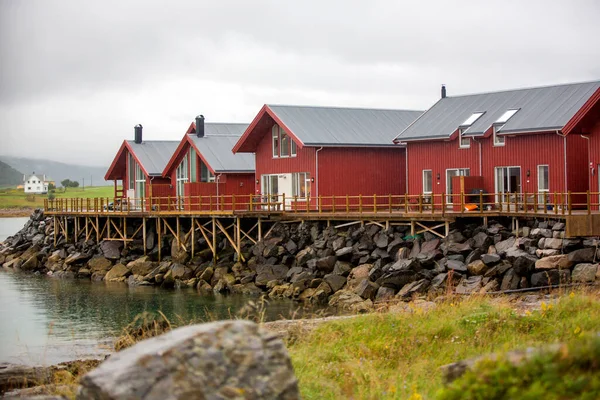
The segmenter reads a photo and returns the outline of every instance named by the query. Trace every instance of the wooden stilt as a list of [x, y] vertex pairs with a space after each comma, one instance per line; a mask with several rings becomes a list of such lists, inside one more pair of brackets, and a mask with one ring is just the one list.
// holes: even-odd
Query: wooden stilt
[[191, 239], [192, 243], [191, 248], [191, 255], [192, 259], [194, 257], [195, 249], [195, 227], [194, 223], [195, 221], [193, 216], [191, 219]]
[[143, 241], [144, 255], [147, 255], [147, 244], [146, 246], [147, 240], [146, 219], [146, 217], [143, 217], [142, 220], [142, 228], [143, 232], [142, 233], [143, 237]]
[[127, 245], [127, 217], [123, 217], [123, 235], [124, 249]]
[[68, 237], [69, 239], [68, 232], [68, 221], [66, 215], [64, 218], [65, 237], [65, 239], [68, 244]]
[[213, 259], [216, 260], [217, 260], [216, 243], [216, 221], [215, 217], [212, 217], [212, 241]]
[[58, 230], [57, 217], [55, 216], [53, 216], [54, 234], [54, 247], [56, 247], [57, 243], [57, 234]]
[[86, 243], [89, 239], [89, 217], [86, 216], [85, 219], [85, 237]]
[[99, 221], [99, 217], [97, 214], [95, 218], [96, 220], [96, 242], [98, 243], [100, 240], [100, 234]]
[[111, 239], [111, 228], [110, 230], [111, 221], [110, 217], [111, 216], [107, 217], [107, 238], [110, 239]]
[[74, 218], [74, 243], [77, 243], [78, 239], [79, 231], [79, 219], [76, 215]]
[[257, 222], [258, 226], [258, 241], [261, 241], [262, 239], [262, 222], [260, 217], [259, 217]]
[[239, 217], [237, 217], [236, 220], [236, 239], [237, 245], [238, 261], [243, 258], [243, 257], [241, 253], [241, 222]]
[[445, 223], [445, 236], [447, 237], [449, 234], [450, 229], [449, 227], [449, 223], [447, 220]]
[[158, 260], [161, 261], [162, 238], [161, 231], [161, 217], [157, 217], [156, 222], [157, 231], [158, 243]]
[[178, 248], [181, 249], [182, 245], [180, 239], [180, 219], [178, 215], [176, 218], [176, 233]]
[[411, 235], [412, 236], [414, 237], [415, 235], [415, 221], [411, 221], [410, 225]]

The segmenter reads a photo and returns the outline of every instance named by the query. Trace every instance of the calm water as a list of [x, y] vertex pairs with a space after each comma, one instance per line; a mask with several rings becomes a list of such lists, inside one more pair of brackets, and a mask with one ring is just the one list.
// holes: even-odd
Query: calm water
[[[59, 280], [40, 275], [3, 271], [0, 267], [0, 362], [27, 364], [52, 364], [63, 361], [102, 355], [110, 351], [110, 338], [115, 336], [142, 311], [162, 311], [170, 321], [189, 320], [225, 319], [233, 315], [250, 300], [242, 296], [200, 296], [194, 289], [176, 290], [166, 290], [150, 287], [131, 288], [121, 283], [111, 284], [81, 280]], [[273, 301], [268, 304], [265, 319], [271, 320], [296, 316], [298, 312], [298, 304], [290, 301]], [[6, 237], [21, 228], [26, 219], [19, 221], [0, 219], [0, 232], [4, 232], [16, 226]]]
[[29, 219], [27, 216], [23, 218], [0, 218], [0, 242], [4, 241], [7, 237], [13, 235], [21, 229], [22, 229], [25, 224]]

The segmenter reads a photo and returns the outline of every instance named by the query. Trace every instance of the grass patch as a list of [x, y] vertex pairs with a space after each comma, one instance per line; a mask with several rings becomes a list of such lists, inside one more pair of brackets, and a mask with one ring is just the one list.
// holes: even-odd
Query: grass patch
[[[28, 194], [24, 193], [23, 189], [17, 189], [11, 188], [9, 189], [0, 189], [0, 209], [29, 208], [38, 208], [43, 207], [44, 201], [47, 197], [47, 194]], [[55, 194], [56, 198], [79, 198], [114, 197], [114, 186], [99, 186], [101, 187], [69, 188], [64, 193], [62, 188], [56, 189]]]
[[289, 349], [304, 399], [332, 399], [343, 398], [366, 399], [434, 399], [437, 391], [443, 386], [440, 366], [453, 362], [490, 353], [557, 342], [566, 342], [585, 333], [597, 332], [600, 321], [600, 304], [597, 293], [581, 293], [561, 297], [555, 304], [542, 306], [542, 310], [531, 312], [524, 316], [518, 316], [507, 298], [470, 298], [458, 303], [441, 303], [433, 311], [396, 314], [379, 314], [360, 316], [353, 319], [324, 324], [305, 337], [290, 345]]

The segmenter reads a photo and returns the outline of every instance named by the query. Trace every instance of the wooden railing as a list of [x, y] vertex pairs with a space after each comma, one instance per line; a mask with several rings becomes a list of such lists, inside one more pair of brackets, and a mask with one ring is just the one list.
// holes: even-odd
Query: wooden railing
[[548, 192], [532, 193], [480, 193], [473, 194], [432, 194], [410, 195], [367, 195], [323, 196], [303, 198], [283, 195], [231, 195], [209, 196], [128, 198], [60, 198], [44, 201], [45, 212], [68, 213], [125, 213], [130, 214], [143, 212], [161, 214], [165, 213], [192, 214], [237, 213], [250, 212], [276, 213], [280, 212], [291, 213], [374, 214], [392, 213], [411, 214], [474, 214], [497, 213], [506, 214], [519, 213], [553, 215], [566, 215], [599, 212], [599, 193], [552, 193]]

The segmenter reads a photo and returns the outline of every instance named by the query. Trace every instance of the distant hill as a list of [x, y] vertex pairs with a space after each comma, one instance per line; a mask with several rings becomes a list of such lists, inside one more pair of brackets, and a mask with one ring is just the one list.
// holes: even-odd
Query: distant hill
[[22, 183], [23, 174], [30, 174], [34, 172], [45, 175], [53, 179], [58, 187], [64, 178], [79, 182], [81, 187], [85, 181], [85, 186], [107, 186], [112, 185], [112, 181], [105, 181], [104, 176], [109, 166], [101, 167], [77, 165], [58, 162], [47, 160], [8, 156], [0, 156], [0, 161], [19, 171], [19, 183]]
[[0, 161], [0, 187], [15, 186], [23, 183], [23, 174], [14, 168], [4, 162]]

